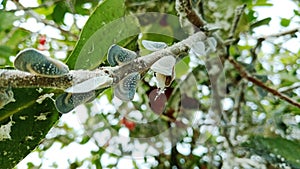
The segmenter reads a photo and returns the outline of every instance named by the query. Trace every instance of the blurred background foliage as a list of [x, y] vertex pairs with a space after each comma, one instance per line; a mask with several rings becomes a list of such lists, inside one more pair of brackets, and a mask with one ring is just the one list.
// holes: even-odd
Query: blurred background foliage
[[[13, 89], [17, 101], [0, 110], [1, 127], [0, 132], [4, 131], [5, 126], [11, 125], [11, 139], [0, 140], [1, 168], [10, 168], [18, 164], [21, 159], [25, 158], [16, 168], [134, 168], [271, 168], [300, 168], [300, 109], [275, 97], [258, 86], [242, 78], [238, 71], [220, 55], [224, 76], [221, 81], [226, 88], [221, 95], [222, 111], [219, 115], [212, 108], [213, 91], [207, 65], [209, 58], [197, 57], [190, 53], [176, 64], [176, 79], [170, 87], [166, 88], [165, 93], [156, 98], [156, 89], [152, 72], [147, 72], [142, 80], [138, 85], [136, 98], [130, 103], [121, 103], [113, 99], [113, 89], [107, 89], [92, 102], [80, 106], [72, 112], [61, 116], [54, 108], [52, 100], [48, 98], [41, 104], [34, 102], [41, 95], [52, 92], [56, 95], [63, 91], [46, 89], [39, 93], [36, 89]], [[72, 67], [75, 63], [77, 55], [73, 53], [83, 40], [82, 36], [90, 37], [94, 28], [101, 28], [105, 23], [128, 14], [151, 12], [157, 12], [177, 15], [174, 0], [163, 1], [127, 0], [123, 3], [116, 0], [106, 0], [104, 4], [95, 0], [37, 0], [28, 5], [26, 1], [12, 0], [2, 0], [0, 7], [0, 67], [8, 69], [13, 68], [13, 60], [19, 51], [26, 48], [35, 48], [66, 62]], [[221, 28], [218, 32], [223, 39], [227, 40], [234, 17], [236, 7], [243, 4], [247, 5], [233, 37], [236, 41], [226, 49], [245, 69], [268, 86], [277, 90], [299, 102], [300, 98], [300, 62], [299, 53], [300, 42], [298, 30], [282, 36], [269, 37], [260, 42], [259, 38], [276, 32], [265, 32], [275, 24], [277, 32], [299, 28], [300, 14], [300, 1], [288, 1], [295, 9], [289, 9], [293, 14], [289, 17], [275, 17], [273, 13], [262, 14], [263, 9], [272, 9], [277, 2], [264, 0], [191, 0], [192, 7], [209, 23]], [[146, 17], [139, 17], [138, 21], [140, 26], [139, 31], [144, 33], [142, 37], [131, 37], [117, 43], [143, 55], [150, 53], [141, 46], [141, 39], [147, 39], [166, 42], [169, 46], [181, 40], [171, 36], [163, 36], [146, 32], [157, 29], [157, 25], [148, 21]], [[173, 35], [180, 30], [178, 22], [169, 17], [153, 16], [159, 26], [169, 35]], [[188, 37], [187, 33], [182, 33], [181, 38]], [[106, 61], [100, 65], [108, 66]], [[101, 15], [110, 16], [103, 19]]]

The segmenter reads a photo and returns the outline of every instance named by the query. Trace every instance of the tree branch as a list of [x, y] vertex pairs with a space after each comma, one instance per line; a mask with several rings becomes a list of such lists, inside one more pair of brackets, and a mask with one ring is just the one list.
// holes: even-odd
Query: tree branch
[[202, 18], [200, 15], [201, 14], [196, 13], [196, 12], [193, 8], [191, 2], [188, 0], [176, 0], [176, 9], [180, 16], [185, 18], [189, 20], [188, 21], [198, 28], [201, 28], [206, 25], [206, 23]]
[[94, 77], [100, 76], [107, 75], [105, 70], [93, 70], [95, 71], [82, 70], [70, 71], [69, 74], [59, 77], [52, 78], [48, 77], [41, 76], [35, 75], [17, 70], [9, 70], [1, 69], [0, 72], [0, 86], [3, 87], [21, 88], [34, 87], [50, 88], [61, 89], [65, 89], [72, 86], [73, 85], [84, 81]]
[[235, 13], [232, 26], [230, 30], [228, 39], [229, 39], [233, 38], [237, 28], [238, 24], [243, 13], [246, 7], [246, 4], [245, 4], [241, 6], [239, 6], [235, 9]]
[[228, 58], [228, 59], [231, 64], [233, 65], [243, 78], [244, 78], [260, 87], [276, 96], [283, 100], [284, 100], [293, 105], [299, 108], [300, 108], [300, 103], [288, 97], [287, 95], [283, 94], [276, 90], [265, 85], [263, 82], [252, 76], [245, 70], [244, 70], [242, 66], [238, 63], [231, 57]]
[[162, 57], [171, 55], [178, 58], [181, 53], [186, 53], [190, 49], [192, 44], [198, 41], [202, 41], [207, 37], [203, 32], [199, 32], [177, 43], [172, 46], [166, 48], [138, 58], [127, 64], [121, 66], [111, 67], [101, 67], [95, 70], [72, 70], [66, 75], [59, 77], [46, 77], [35, 75], [20, 71], [14, 70], [0, 69], [0, 87], [7, 87], [20, 88], [33, 87], [50, 88], [61, 89], [63, 90], [73, 85], [95, 77], [104, 76], [108, 76], [113, 78], [113, 85], [118, 83], [122, 79], [129, 74], [135, 72], [142, 72], [148, 70], [151, 66], [154, 63]]

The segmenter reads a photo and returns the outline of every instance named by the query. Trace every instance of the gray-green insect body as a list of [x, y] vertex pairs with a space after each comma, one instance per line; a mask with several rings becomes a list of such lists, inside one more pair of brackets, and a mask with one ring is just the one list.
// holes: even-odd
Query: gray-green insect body
[[[118, 98], [124, 101], [129, 101], [133, 99], [135, 94], [137, 83], [140, 78], [140, 76], [139, 72], [134, 72], [129, 74], [121, 80], [120, 81], [119, 83], [115, 85], [114, 90], [114, 95]], [[124, 48], [117, 45], [113, 45], [109, 48], [108, 53], [108, 55], [107, 59], [110, 65], [113, 66], [125, 64], [134, 60], [137, 56], [135, 52], [129, 50]]]
[[81, 104], [83, 104], [89, 101], [94, 99], [95, 97], [95, 92], [93, 91], [85, 93], [64, 93], [58, 96], [55, 101], [55, 105], [57, 110], [61, 113], [67, 113], [74, 109], [76, 107]]
[[111, 46], [108, 51], [108, 55], [107, 59], [109, 63], [111, 66], [115, 66], [127, 63], [133, 60], [137, 57], [137, 55], [136, 53], [132, 51], [119, 46], [114, 44], [114, 45]]
[[115, 86], [114, 91], [115, 96], [124, 101], [129, 101], [133, 99], [135, 94], [137, 83], [140, 78], [140, 74], [137, 72], [135, 72], [128, 75], [120, 81], [118, 85]]
[[167, 44], [163, 42], [159, 42], [146, 40], [142, 40], [142, 43], [145, 48], [150, 51], [157, 51], [163, 49], [167, 47]]
[[38, 51], [34, 49], [30, 48], [31, 49], [26, 49], [20, 52], [17, 56], [14, 62], [14, 65], [16, 69], [27, 72], [37, 75], [49, 77], [58, 77], [67, 74], [69, 71], [69, 67], [62, 62], [58, 60], [56, 60], [44, 55]]

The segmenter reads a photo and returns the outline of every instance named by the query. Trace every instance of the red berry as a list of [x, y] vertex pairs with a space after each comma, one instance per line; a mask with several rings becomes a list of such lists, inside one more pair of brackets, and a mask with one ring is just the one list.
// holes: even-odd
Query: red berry
[[135, 123], [132, 121], [127, 120], [125, 117], [121, 119], [120, 123], [122, 124], [130, 130], [133, 130], [135, 127]]
[[135, 127], [135, 123], [131, 121], [127, 121], [125, 124], [125, 125], [128, 129], [132, 131]]
[[39, 38], [39, 44], [41, 45], [45, 45], [46, 41], [46, 36], [45, 35], [41, 35]]

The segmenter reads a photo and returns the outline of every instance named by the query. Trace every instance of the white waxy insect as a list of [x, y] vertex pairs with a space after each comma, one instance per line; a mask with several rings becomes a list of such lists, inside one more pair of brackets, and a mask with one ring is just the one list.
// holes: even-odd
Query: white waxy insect
[[208, 46], [209, 44], [210, 50], [211, 48], [213, 52], [216, 51], [217, 42], [215, 38], [213, 37], [208, 37], [207, 40]]
[[146, 40], [142, 40], [142, 43], [145, 48], [150, 51], [157, 51], [163, 49], [167, 47], [167, 44], [163, 42], [158, 42]]
[[111, 77], [105, 76], [101, 76], [99, 77], [95, 77], [77, 84], [65, 90], [65, 92], [72, 93], [84, 93], [92, 91], [103, 88], [110, 86], [112, 84], [113, 80]]
[[163, 92], [165, 87], [166, 87], [170, 86], [175, 77], [175, 69], [174, 67], [176, 63], [176, 59], [172, 56], [165, 56], [154, 63], [151, 67], [151, 68], [155, 73], [155, 75], [157, 83], [157, 87], [162, 90], [159, 91], [162, 92]]
[[206, 41], [207, 41], [209, 47], [206, 52], [206, 53], [215, 52], [216, 51], [217, 43], [216, 39], [213, 37], [208, 37]]
[[217, 42], [215, 38], [213, 37], [209, 37], [204, 41], [199, 41], [193, 44], [192, 43], [191, 49], [196, 55], [201, 56], [205, 56], [211, 53], [216, 51]]
[[163, 57], [154, 63], [151, 67], [151, 69], [155, 72], [168, 76], [171, 76], [173, 74], [173, 70], [176, 63], [176, 61], [175, 57], [174, 57], [170, 55], [168, 56]]
[[60, 61], [44, 55], [35, 49], [31, 48], [22, 51], [18, 53], [14, 62], [14, 65], [16, 69], [27, 72], [37, 75], [49, 77], [57, 77], [62, 76], [68, 73], [69, 69], [67, 65]]
[[10, 87], [8, 88], [0, 87], [0, 109], [1, 109], [6, 105], [11, 102], [14, 102], [15, 101], [14, 96], [14, 94]]
[[[119, 81], [114, 87], [114, 95], [118, 98], [124, 101], [129, 101], [133, 99], [135, 94], [137, 83], [140, 78], [140, 74], [138, 72], [134, 72], [129, 74]], [[108, 53], [108, 57], [107, 59], [110, 65], [113, 66], [125, 64], [132, 61], [137, 57], [136, 53], [127, 49], [121, 47], [117, 45], [113, 45], [109, 48]]]
[[199, 42], [193, 43], [191, 48], [194, 53], [199, 56], [203, 56], [206, 55], [205, 48], [205, 44], [201, 41], [197, 41]]
[[57, 110], [61, 113], [67, 113], [74, 109], [76, 107], [81, 104], [83, 104], [89, 101], [94, 99], [95, 97], [95, 93], [93, 90], [92, 92], [82, 93], [64, 93], [58, 96], [55, 101], [55, 105]]

